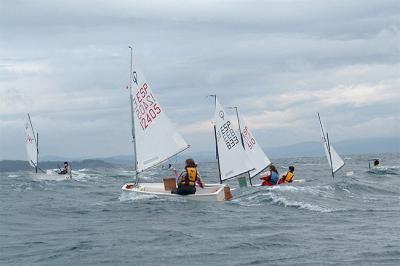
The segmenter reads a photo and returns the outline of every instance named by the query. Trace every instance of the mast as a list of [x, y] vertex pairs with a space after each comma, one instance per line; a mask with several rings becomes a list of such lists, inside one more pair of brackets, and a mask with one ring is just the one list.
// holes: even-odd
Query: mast
[[220, 184], [222, 184], [221, 172], [219, 158], [218, 145], [217, 140], [216, 127], [214, 123], [214, 130], [215, 144], [216, 156], [218, 167], [219, 174]]
[[327, 143], [328, 150], [330, 163], [331, 169], [332, 178], [334, 178], [334, 174], [333, 165], [331, 153], [330, 148], [329, 138], [328, 133], [326, 133]]
[[35, 165], [35, 173], [37, 173], [38, 167], [38, 133], [35, 137], [35, 135], [33, 127], [31, 120], [30, 115], [31, 114], [27, 113], [29, 122], [32, 130], [34, 141], [35, 139], [36, 149], [36, 163], [33, 163], [31, 160], [31, 163]]
[[36, 146], [36, 160], [35, 171], [37, 174], [38, 170], [38, 162], [39, 164], [38, 157], [39, 152], [38, 148], [38, 144], [39, 140], [38, 133], [36, 135], [36, 141], [37, 139]]
[[333, 178], [334, 178], [334, 174], [333, 167], [332, 159], [331, 155], [330, 146], [328, 135], [328, 133], [327, 132], [325, 137], [325, 134], [324, 129], [322, 124], [319, 112], [317, 112], [321, 129], [324, 141], [324, 145], [325, 145], [328, 151], [330, 163], [331, 173]]
[[324, 140], [326, 143], [326, 140], [323, 126], [321, 120], [319, 112], [317, 112], [317, 114], [318, 116], [321, 129]]
[[134, 117], [133, 103], [132, 88], [132, 82], [135, 82], [137, 85], [137, 81], [135, 76], [136, 72], [134, 74], [133, 69], [133, 49], [130, 45], [129, 47], [130, 51], [130, 75], [129, 86], [130, 96], [131, 116], [131, 122], [132, 130], [131, 128], [132, 139], [134, 151], [134, 167], [136, 182], [138, 184], [139, 180], [137, 169], [137, 154], [136, 145]]
[[232, 107], [235, 111], [237, 119], [238, 126], [241, 140], [242, 146], [245, 150], [245, 148], [244, 142], [241, 129], [239, 117], [238, 112], [238, 107]]
[[[214, 121], [214, 131], [215, 145], [216, 157], [218, 166], [218, 170], [219, 174], [220, 184], [222, 184], [221, 170], [220, 166], [219, 155], [218, 144], [217, 139], [216, 126]], [[214, 105], [216, 108], [216, 102], [217, 100], [216, 95], [210, 95], [208, 96], [214, 97]]]
[[[238, 126], [239, 130], [240, 137], [243, 149], [246, 150], [244, 142], [242, 133], [241, 129], [239, 116], [238, 111], [238, 107], [234, 106], [236, 107], [232, 107], [235, 111], [237, 119]], [[252, 186], [252, 180], [250, 176], [250, 171], [248, 171], [248, 176], [250, 185]]]

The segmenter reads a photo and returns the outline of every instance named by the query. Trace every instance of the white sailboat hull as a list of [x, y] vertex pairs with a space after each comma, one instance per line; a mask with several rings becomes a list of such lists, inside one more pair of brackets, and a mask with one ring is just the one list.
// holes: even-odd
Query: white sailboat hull
[[40, 172], [33, 175], [33, 179], [35, 180], [42, 181], [58, 181], [69, 180], [73, 178], [73, 173], [72, 175], [66, 174], [58, 174], [56, 170], [49, 169], [42, 173]]
[[214, 201], [216, 202], [221, 201], [225, 201], [225, 194], [224, 190], [225, 186], [224, 184], [206, 184], [204, 188], [196, 187], [196, 193], [191, 195], [186, 195], [184, 196], [176, 194], [171, 194], [171, 191], [166, 191], [164, 188], [164, 183], [141, 183], [137, 185], [133, 183], [128, 183], [123, 185], [122, 189], [123, 191], [141, 193], [146, 194], [150, 194], [159, 196], [172, 197], [183, 197], [186, 199], [201, 201]]

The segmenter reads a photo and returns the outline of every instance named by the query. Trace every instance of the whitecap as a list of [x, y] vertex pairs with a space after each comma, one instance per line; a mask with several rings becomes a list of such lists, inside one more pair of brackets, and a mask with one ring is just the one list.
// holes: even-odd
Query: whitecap
[[43, 174], [39, 173], [34, 175], [33, 176], [33, 180], [36, 181], [64, 181], [69, 179], [68, 177], [67, 179], [65, 175], [51, 174]]
[[157, 198], [157, 196], [153, 194], [149, 194], [130, 192], [122, 192], [119, 198], [119, 200], [123, 202], [126, 201], [135, 201], [146, 200], [150, 199]]
[[274, 191], [286, 191], [295, 192], [307, 190], [305, 189], [307, 188], [301, 187], [292, 186], [288, 185], [278, 185], [280, 186], [275, 186], [267, 187], [267, 190]]
[[331, 212], [335, 210], [327, 208], [321, 206], [315, 205], [312, 204], [299, 201], [290, 201], [283, 197], [276, 197], [272, 196], [272, 202], [277, 204], [281, 204], [286, 207], [295, 207], [301, 209], [306, 209], [311, 211], [324, 212]]
[[351, 191], [345, 188], [343, 188], [343, 191], [348, 192], [346, 193], [352, 194]]

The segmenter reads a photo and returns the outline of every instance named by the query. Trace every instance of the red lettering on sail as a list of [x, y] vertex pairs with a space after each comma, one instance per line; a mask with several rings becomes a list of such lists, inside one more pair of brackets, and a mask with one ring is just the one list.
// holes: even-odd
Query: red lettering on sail
[[134, 111], [138, 120], [142, 130], [146, 130], [152, 123], [154, 123], [162, 112], [162, 110], [159, 105], [157, 101], [151, 92], [149, 92], [147, 83], [144, 83], [138, 90], [135, 95], [134, 100]]
[[244, 128], [242, 133], [243, 139], [245, 143], [250, 150], [253, 148], [256, 143], [256, 141], [255, 139], [251, 134], [246, 125], [245, 128]]

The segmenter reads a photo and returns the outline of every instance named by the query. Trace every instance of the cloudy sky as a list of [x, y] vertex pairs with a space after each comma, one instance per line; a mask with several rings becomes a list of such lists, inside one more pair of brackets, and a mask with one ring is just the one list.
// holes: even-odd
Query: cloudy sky
[[66, 1], [42, 0], [0, 0], [0, 159], [26, 159], [23, 124], [27, 112], [31, 113], [33, 123], [40, 136], [40, 154], [74, 157], [98, 157], [131, 153], [129, 99], [126, 88], [129, 72], [129, 45], [133, 45], [135, 56], [163, 107], [195, 151], [213, 150], [214, 144], [211, 121], [213, 113], [213, 103], [206, 95], [217, 94], [221, 104], [238, 106], [260, 143], [266, 148], [306, 141], [319, 140], [319, 127], [315, 114], [319, 111], [334, 140], [377, 137], [392, 137], [400, 135], [400, 5], [398, 0], [388, 1], [271, 0], [265, 1], [142, 1], [124, 0], [112, 1], [70, 0]]

